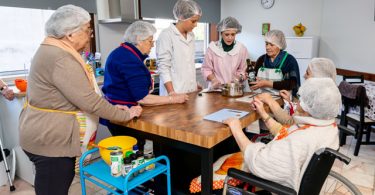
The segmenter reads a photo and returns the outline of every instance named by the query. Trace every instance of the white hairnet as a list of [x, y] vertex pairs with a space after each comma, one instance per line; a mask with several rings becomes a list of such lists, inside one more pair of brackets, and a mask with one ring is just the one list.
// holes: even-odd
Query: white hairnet
[[334, 119], [337, 115], [339, 111], [339, 108], [341, 104], [341, 95], [335, 82], [330, 78], [311, 78], [306, 80], [299, 89], [298, 93], [300, 97], [300, 105], [304, 111], [310, 114], [313, 118], [326, 120], [330, 119]]
[[238, 21], [236, 18], [232, 17], [228, 17], [222, 20], [221, 20], [217, 27], [217, 31], [220, 32], [222, 32], [226, 30], [233, 29], [235, 29], [239, 34], [242, 30], [242, 26]]
[[175, 4], [173, 10], [173, 14], [175, 19], [178, 20], [185, 20], [190, 18], [194, 16], [194, 15], [198, 15], [200, 16], [202, 15], [202, 11], [200, 7], [195, 1], [191, 0], [178, 0]]
[[135, 21], [137, 22], [133, 22], [126, 30], [124, 34], [124, 41], [127, 42], [137, 45], [140, 41], [143, 41], [149, 37], [154, 35], [156, 32], [156, 28], [150, 23], [143, 21]]
[[68, 34], [76, 31], [80, 29], [84, 24], [88, 23], [91, 19], [91, 18], [88, 12], [82, 8], [77, 6], [71, 5], [66, 5], [57, 9], [51, 16], [48, 20], [45, 25], [45, 30], [46, 36], [48, 36], [56, 38], [61, 38]]
[[285, 50], [287, 46], [284, 34], [282, 31], [278, 30], [271, 30], [265, 34], [265, 41], [273, 44], [280, 48], [281, 50]]
[[335, 80], [336, 82], [336, 68], [332, 60], [331, 60], [327, 58], [313, 58], [308, 66], [310, 69], [312, 73], [312, 77], [319, 78], [332, 78], [334, 82]]

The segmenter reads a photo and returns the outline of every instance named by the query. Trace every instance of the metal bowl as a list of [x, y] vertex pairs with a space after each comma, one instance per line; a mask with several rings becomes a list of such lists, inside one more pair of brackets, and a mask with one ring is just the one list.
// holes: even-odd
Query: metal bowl
[[222, 90], [222, 94], [223, 96], [232, 97], [240, 97], [244, 95], [244, 85], [239, 83], [226, 83], [228, 84], [224, 84]]

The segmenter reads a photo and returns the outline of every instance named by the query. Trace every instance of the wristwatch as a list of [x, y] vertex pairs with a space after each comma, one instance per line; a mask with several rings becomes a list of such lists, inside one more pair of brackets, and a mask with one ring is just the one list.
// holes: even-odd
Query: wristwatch
[[1, 92], [9, 86], [5, 85], [0, 88], [0, 92]]

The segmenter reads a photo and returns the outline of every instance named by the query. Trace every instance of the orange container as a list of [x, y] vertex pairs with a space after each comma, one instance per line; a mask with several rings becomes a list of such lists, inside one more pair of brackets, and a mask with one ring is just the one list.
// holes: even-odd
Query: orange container
[[14, 81], [17, 88], [18, 89], [22, 92], [25, 92], [27, 88], [27, 80], [23, 79], [15, 79], [15, 81]]

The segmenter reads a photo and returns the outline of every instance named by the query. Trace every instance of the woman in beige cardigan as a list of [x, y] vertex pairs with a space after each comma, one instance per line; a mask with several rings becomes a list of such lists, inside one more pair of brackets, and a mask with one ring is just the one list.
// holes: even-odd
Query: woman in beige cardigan
[[74, 176], [75, 158], [81, 155], [80, 140], [80, 128], [82, 124], [77, 120], [77, 116], [85, 118], [96, 125], [100, 117], [115, 121], [127, 121], [140, 115], [142, 111], [141, 107], [135, 106], [130, 109], [122, 106], [113, 106], [101, 97], [91, 69], [84, 63], [79, 53], [86, 47], [92, 35], [92, 30], [90, 26], [90, 17], [88, 12], [78, 6], [68, 5], [58, 8], [45, 24], [46, 37], [33, 58], [30, 70], [26, 102], [20, 116], [20, 145], [36, 167], [35, 190], [37, 195], [67, 194]]

